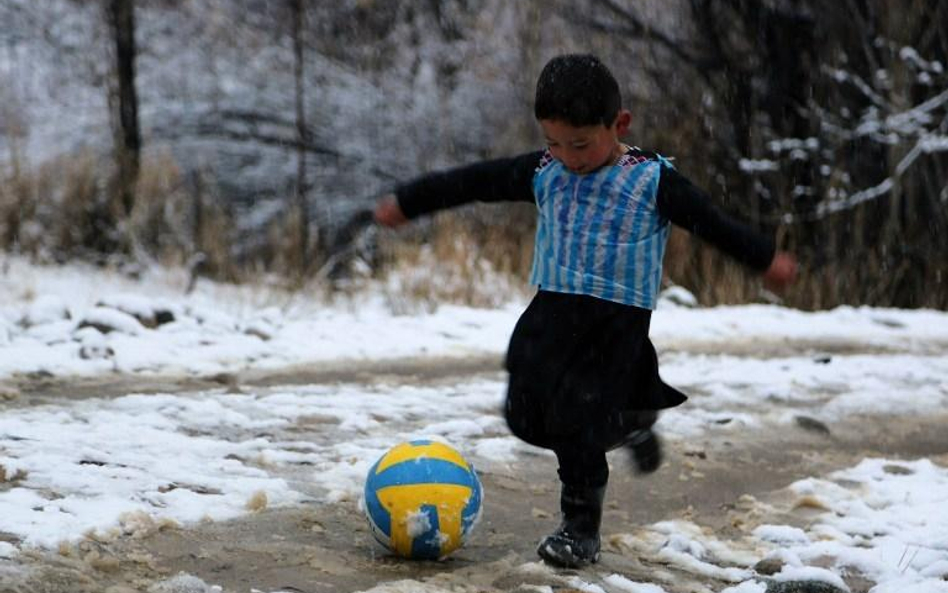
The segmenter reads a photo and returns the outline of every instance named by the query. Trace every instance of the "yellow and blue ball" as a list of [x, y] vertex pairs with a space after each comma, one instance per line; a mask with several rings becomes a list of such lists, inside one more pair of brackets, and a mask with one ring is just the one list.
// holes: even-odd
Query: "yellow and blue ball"
[[442, 442], [417, 440], [397, 445], [384, 454], [371, 468], [366, 479], [364, 494], [364, 509], [374, 536], [385, 547], [399, 556], [414, 559], [437, 559], [445, 557], [463, 544], [480, 517], [482, 498], [482, 490], [476, 471], [457, 450]]

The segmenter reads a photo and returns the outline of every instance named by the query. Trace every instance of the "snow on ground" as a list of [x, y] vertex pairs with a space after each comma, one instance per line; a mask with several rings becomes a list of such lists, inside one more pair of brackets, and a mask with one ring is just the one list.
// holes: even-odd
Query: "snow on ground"
[[[134, 532], [159, 523], [228, 519], [272, 505], [292, 504], [309, 499], [332, 501], [357, 499], [368, 468], [387, 447], [412, 437], [447, 439], [483, 468], [543, 453], [511, 438], [498, 412], [505, 387], [500, 373], [443, 385], [346, 384], [262, 388], [236, 393], [225, 390], [70, 400], [43, 406], [19, 406], [13, 396], [0, 420], [0, 529], [11, 543], [0, 541], [0, 563], [29, 547], [51, 548], [95, 532], [97, 537]], [[184, 278], [166, 272], [135, 281], [83, 267], [40, 268], [9, 258], [0, 279], [0, 386], [23, 375], [90, 376], [114, 373], [185, 375], [418, 356], [500, 355], [524, 302], [488, 311], [450, 305], [415, 315], [392, 315], [383, 296], [371, 293], [327, 304], [325, 300], [258, 287], [242, 288], [200, 283], [192, 295], [183, 295]], [[753, 428], [789, 424], [800, 411], [827, 422], [853, 413], [927, 414], [948, 405], [948, 313], [852, 308], [810, 314], [773, 306], [690, 308], [664, 301], [653, 319], [653, 339], [663, 348], [663, 377], [693, 394], [687, 408], [664, 414], [661, 428], [669, 438], [689, 438], [728, 424]], [[839, 572], [856, 569], [879, 583], [875, 591], [948, 591], [948, 531], [942, 518], [948, 505], [948, 470], [925, 459], [910, 461], [867, 459], [852, 469], [796, 482], [791, 490], [825, 511], [805, 529], [783, 525], [762, 525], [736, 547], [718, 542], [687, 521], [665, 522], [648, 527], [649, 537], [629, 536], [628, 546], [656, 549], [669, 564], [734, 583], [731, 593], [763, 591], [750, 568], [757, 559], [772, 554], [785, 564], [778, 579], [810, 578], [840, 585]], [[579, 590], [659, 593], [660, 587], [604, 573], [600, 583], [566, 582]], [[812, 351], [773, 351], [767, 356], [727, 354], [733, 343], [778, 345], [795, 340], [814, 345]], [[675, 348], [681, 344], [703, 344], [699, 354]], [[831, 568], [813, 566], [827, 557], [835, 560]]]
[[[51, 547], [91, 531], [112, 529], [123, 514], [142, 512], [180, 522], [230, 518], [247, 511], [250, 500], [261, 491], [272, 505], [299, 501], [305, 496], [276, 475], [282, 468], [307, 467], [305, 488], [316, 487], [323, 499], [356, 499], [371, 464], [391, 445], [419, 436], [439, 438], [461, 445], [473, 456], [489, 455], [497, 463], [509, 458], [518, 446], [499, 416], [498, 382], [465, 383], [450, 389], [381, 386], [371, 391], [364, 386], [308, 386], [246, 394], [216, 392], [176, 395], [131, 395], [109, 400], [89, 399], [66, 404], [7, 411], [0, 420], [0, 461], [14, 488], [0, 494], [0, 530], [23, 537], [25, 544]], [[287, 429], [298, 424], [333, 428], [307, 434], [305, 439], [293, 438]], [[433, 405], [442, 411], [435, 422], [429, 421]]]
[[[6, 273], [0, 275], [0, 378], [17, 373], [87, 376], [113, 372], [152, 374], [208, 375], [223, 371], [274, 369], [313, 362], [386, 359], [428, 355], [454, 355], [502, 352], [518, 310], [517, 304], [493, 311], [447, 306], [417, 317], [391, 315], [382, 296], [371, 294], [330, 306], [321, 298], [303, 293], [291, 294], [265, 287], [237, 288], [200, 282], [191, 296], [183, 296], [186, 277], [162, 272], [142, 283], [81, 266], [39, 270], [13, 259]], [[159, 321], [170, 320], [148, 330]]]
[[[142, 282], [84, 267], [35, 268], [18, 259], [8, 259], [0, 275], [0, 380], [13, 374], [96, 375], [110, 372], [205, 375], [225, 371], [279, 369], [294, 365], [351, 360], [374, 360], [422, 356], [452, 356], [502, 353], [515, 322], [525, 303], [517, 302], [492, 310], [447, 306], [414, 315], [393, 315], [384, 296], [372, 291], [331, 305], [304, 292], [291, 294], [264, 287], [232, 287], [201, 282], [193, 295], [183, 295], [187, 281], [181, 274], [153, 272]], [[711, 310], [680, 307], [665, 300], [652, 320], [652, 336], [658, 346], [672, 349], [678, 344], [724, 344], [757, 340], [778, 345], [788, 341], [829, 342], [920, 354], [948, 343], [948, 314], [932, 311], [907, 311], [845, 307], [825, 312], [809, 313], [772, 306], [717, 307]]]
[[[910, 591], [917, 593], [948, 591], [948, 530], [945, 525], [944, 510], [948, 501], [948, 470], [927, 460], [897, 461], [866, 459], [854, 467], [833, 473], [823, 478], [810, 478], [793, 483], [790, 488], [797, 498], [794, 502], [823, 510], [803, 529], [782, 525], [760, 525], [744, 540], [725, 546], [693, 524], [683, 521], [654, 524], [649, 533], [623, 536], [624, 543], [632, 550], [660, 549], [659, 555], [671, 564], [688, 567], [690, 572], [736, 583], [727, 593], [763, 592], [763, 581], [749, 569], [761, 557], [778, 559], [784, 567], [771, 578], [778, 581], [797, 580], [822, 581], [848, 591], [839, 574], [859, 574], [879, 584], [871, 590], [875, 593]], [[722, 560], [731, 567], [721, 569]]]

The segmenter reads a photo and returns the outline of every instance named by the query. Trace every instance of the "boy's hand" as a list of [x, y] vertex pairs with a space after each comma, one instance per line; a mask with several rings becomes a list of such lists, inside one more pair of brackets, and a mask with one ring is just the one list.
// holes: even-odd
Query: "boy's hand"
[[763, 274], [763, 281], [764, 285], [767, 289], [778, 293], [796, 280], [798, 269], [797, 259], [791, 254], [787, 252], [778, 251], [775, 254], [770, 266]]
[[409, 221], [402, 211], [394, 194], [388, 194], [381, 197], [377, 203], [374, 212], [374, 218], [377, 223], [383, 226], [394, 228], [403, 225]]

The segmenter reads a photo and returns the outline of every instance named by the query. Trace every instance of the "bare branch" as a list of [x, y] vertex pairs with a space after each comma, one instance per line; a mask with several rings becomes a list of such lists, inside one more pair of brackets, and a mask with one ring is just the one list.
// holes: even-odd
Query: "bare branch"
[[700, 70], [719, 67], [720, 65], [701, 57], [701, 54], [689, 52], [684, 47], [684, 42], [673, 38], [664, 33], [646, 25], [636, 14], [626, 8], [619, 5], [613, 0], [595, 0], [594, 4], [600, 5], [623, 20], [622, 24], [610, 19], [600, 19], [581, 9], [573, 3], [560, 6], [559, 10], [567, 14], [569, 20], [596, 31], [616, 35], [620, 35], [639, 40], [655, 42], [672, 53], [686, 64]]
[[672, 38], [664, 33], [649, 26], [636, 14], [630, 9], [620, 5], [614, 0], [598, 0], [599, 3], [615, 15], [620, 17], [627, 23], [626, 34], [632, 35], [640, 39], [655, 41], [689, 64], [697, 68], [710, 68], [721, 65], [706, 59], [701, 58], [700, 54], [687, 52], [682, 46], [684, 42]]
[[946, 27], [944, 26], [948, 4], [944, 0], [933, 0], [934, 6], [930, 10], [924, 21], [928, 23], [928, 27], [918, 33], [916, 49], [923, 51], [927, 51], [940, 35], [944, 35]]
[[874, 72], [881, 68], [875, 56], [874, 51], [869, 43], [874, 37], [874, 28], [870, 26], [855, 0], [847, 0], [847, 5], [851, 20], [858, 31], [865, 32], [862, 36], [863, 42], [860, 46], [867, 63], [870, 72]]
[[837, 82], [843, 83], [844, 82], [849, 83], [861, 93], [872, 103], [879, 107], [886, 109], [891, 109], [892, 107], [886, 99], [880, 95], [864, 80], [856, 74], [842, 69], [824, 66], [820, 69], [832, 78]]
[[896, 181], [900, 180], [908, 170], [922, 154], [928, 154], [936, 152], [948, 152], [948, 137], [940, 136], [924, 136], [916, 144], [897, 165], [893, 175], [874, 186], [857, 192], [841, 199], [821, 202], [810, 216], [799, 216], [787, 215], [786, 222], [809, 222], [822, 219], [831, 214], [851, 209], [866, 202], [876, 199], [889, 193], [896, 185]]

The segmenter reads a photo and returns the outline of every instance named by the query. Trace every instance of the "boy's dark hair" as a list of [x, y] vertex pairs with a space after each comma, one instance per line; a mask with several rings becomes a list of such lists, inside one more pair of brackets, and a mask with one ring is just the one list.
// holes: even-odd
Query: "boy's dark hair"
[[618, 83], [606, 66], [595, 56], [587, 54], [568, 54], [555, 57], [546, 64], [537, 81], [534, 110], [536, 119], [560, 120], [575, 126], [603, 125], [608, 127], [616, 120], [621, 104], [621, 96]]

